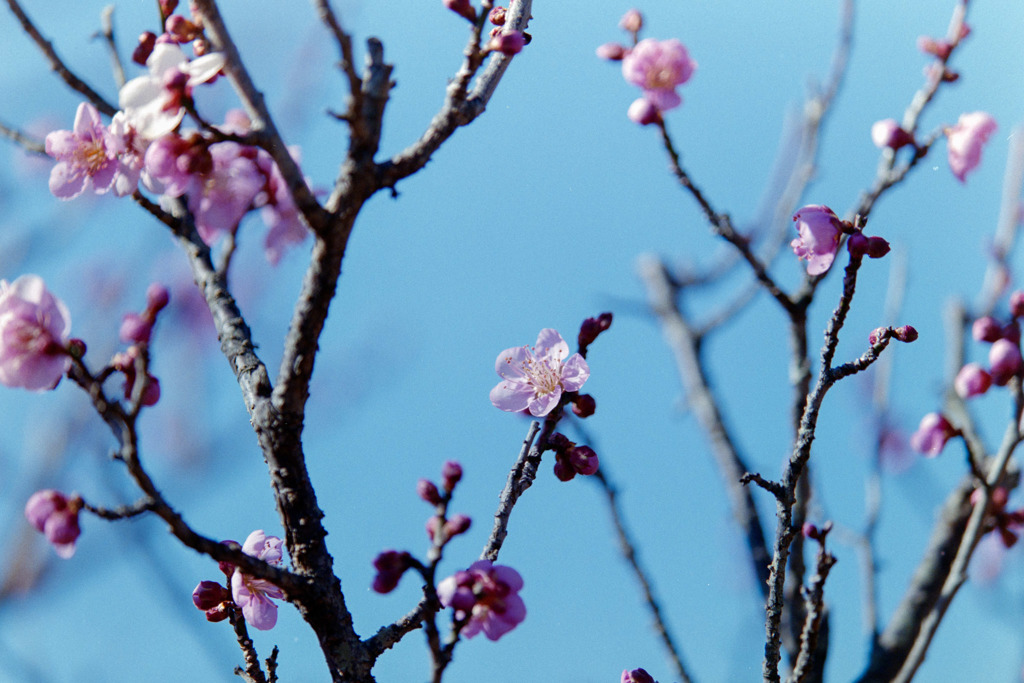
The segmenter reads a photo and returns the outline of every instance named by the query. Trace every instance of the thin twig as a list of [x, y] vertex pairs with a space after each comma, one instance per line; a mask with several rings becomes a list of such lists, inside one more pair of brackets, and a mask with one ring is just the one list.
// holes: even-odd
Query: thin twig
[[71, 71], [60, 58], [57, 54], [51, 43], [44, 38], [35, 25], [23, 10], [18, 0], [7, 0], [7, 4], [18, 20], [25, 32], [43, 53], [49, 63], [52, 70], [56, 72], [69, 87], [85, 96], [101, 113], [111, 117], [116, 113], [117, 108], [108, 103], [103, 97]]
[[35, 139], [12, 127], [10, 127], [0, 122], [0, 136], [8, 139], [21, 147], [27, 152], [40, 155], [46, 155], [44, 143]]
[[113, 23], [112, 18], [114, 10], [114, 5], [108, 5], [101, 11], [101, 31], [93, 36], [100, 37], [105, 41], [111, 60], [111, 66], [115, 83], [119, 89], [125, 84], [126, 80], [124, 71], [117, 48], [113, 27]]

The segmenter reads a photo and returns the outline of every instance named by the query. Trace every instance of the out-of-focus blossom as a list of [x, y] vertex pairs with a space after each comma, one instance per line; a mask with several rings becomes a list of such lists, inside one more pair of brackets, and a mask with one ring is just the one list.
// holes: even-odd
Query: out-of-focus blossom
[[[283, 598], [283, 590], [266, 580], [255, 578], [245, 574], [236, 568], [231, 578], [231, 587], [233, 600], [241, 609], [246, 622], [260, 630], [269, 630], [277, 623], [277, 605], [271, 600]], [[272, 536], [266, 536], [263, 530], [256, 530], [250, 534], [242, 546], [243, 553], [276, 565], [281, 563], [282, 556], [282, 539]]]
[[447, 8], [471, 22], [476, 22], [476, 12], [469, 0], [444, 0], [444, 4]]
[[940, 59], [947, 59], [951, 51], [951, 46], [945, 39], [941, 40], [935, 39], [929, 36], [920, 36], [917, 40], [917, 47], [923, 53], [932, 55]]
[[49, 133], [45, 140], [45, 152], [58, 161], [51, 171], [49, 186], [52, 193], [60, 199], [73, 199], [91, 187], [98, 195], [107, 192], [111, 187], [118, 169], [118, 142], [103, 124], [96, 108], [91, 103], [81, 103], [77, 109], [73, 130], [60, 130]]
[[910, 438], [911, 448], [929, 457], [937, 456], [943, 449], [947, 441], [958, 433], [943, 415], [932, 412], [923, 417], [916, 432]]
[[992, 379], [988, 372], [978, 363], [968, 363], [961, 368], [954, 381], [954, 386], [957, 393], [960, 397], [964, 399], [983, 394], [991, 387]]
[[457, 461], [449, 460], [444, 463], [442, 467], [442, 485], [445, 491], [452, 492], [463, 476], [463, 468]]
[[577, 353], [569, 357], [569, 347], [557, 331], [547, 328], [540, 331], [535, 347], [522, 346], [506, 349], [496, 358], [496, 371], [503, 380], [489, 392], [492, 403], [501, 410], [512, 412], [527, 410], [535, 417], [543, 417], [557, 406], [564, 390], [570, 392], [579, 390], [589, 377], [589, 368], [585, 360]]
[[79, 517], [82, 501], [76, 497], [69, 499], [61, 492], [54, 490], [42, 490], [33, 494], [26, 503], [24, 513], [28, 521], [39, 531], [43, 533], [61, 558], [67, 559], [73, 556], [75, 549], [75, 543], [80, 534]]
[[1017, 290], [1011, 293], [1009, 301], [1010, 314], [1015, 318], [1024, 317], [1024, 291]]
[[70, 365], [70, 358], [66, 350], [70, 331], [70, 316], [65, 305], [48, 291], [42, 279], [35, 275], [23, 275], [10, 284], [0, 279], [0, 383], [12, 387], [20, 387], [35, 391], [54, 389]]
[[972, 171], [979, 165], [983, 146], [997, 127], [995, 120], [987, 113], [979, 111], [961, 115], [956, 125], [946, 130], [949, 165], [953, 173], [961, 182], [965, 182], [966, 175]]
[[691, 59], [685, 46], [676, 39], [661, 41], [654, 39], [645, 39], [636, 44], [622, 60], [623, 75], [626, 81], [643, 88], [643, 97], [662, 113], [680, 105], [683, 100], [676, 91], [676, 87], [685, 83], [691, 78], [697, 66], [696, 62]]
[[184, 117], [183, 99], [191, 96], [191, 88], [214, 79], [226, 62], [222, 53], [211, 53], [190, 61], [177, 44], [158, 42], [145, 62], [150, 74], [129, 80], [120, 90], [119, 103], [131, 126], [144, 138], [156, 139], [173, 131]]
[[[261, 216], [269, 229], [264, 241], [265, 252], [268, 262], [272, 265], [277, 265], [287, 248], [305, 240], [310, 234], [295, 203], [290, 190], [279, 168], [267, 152], [260, 150], [256, 159], [256, 163], [265, 180], [264, 190], [256, 198], [256, 204], [260, 206]], [[299, 150], [290, 148], [290, 154], [298, 164], [299, 158]]]
[[899, 149], [913, 142], [913, 138], [908, 132], [904, 130], [896, 120], [891, 118], [878, 121], [872, 126], [871, 133], [871, 137], [873, 142], [876, 147], [883, 148]]
[[213, 164], [211, 172], [193, 184], [188, 193], [188, 205], [194, 216], [197, 230], [206, 244], [213, 245], [221, 235], [233, 232], [244, 215], [248, 211], [257, 195], [264, 187], [265, 179], [257, 167], [250, 149], [233, 142], [222, 142], [211, 145], [209, 149]]
[[791, 247], [798, 258], [807, 261], [807, 274], [818, 275], [827, 271], [833, 262], [839, 246], [842, 229], [841, 222], [831, 209], [822, 205], [808, 205], [798, 210], [792, 217], [800, 236], [791, 242]]
[[1002, 327], [996, 319], [990, 316], [982, 316], [974, 321], [972, 325], [972, 337], [977, 341], [990, 343], [1002, 338]]
[[443, 606], [455, 608], [456, 619], [462, 620], [469, 616], [469, 621], [460, 633], [468, 639], [482, 631], [491, 640], [497, 640], [525, 619], [526, 611], [524, 603], [517, 593], [523, 588], [523, 579], [514, 569], [501, 565], [492, 565], [491, 561], [481, 560], [472, 564], [469, 568], [443, 580], [437, 585], [437, 594]]
[[1004, 338], [995, 341], [989, 351], [990, 374], [993, 383], [999, 386], [1004, 386], [1014, 377], [1020, 375], [1024, 368], [1024, 364], [1018, 344]]

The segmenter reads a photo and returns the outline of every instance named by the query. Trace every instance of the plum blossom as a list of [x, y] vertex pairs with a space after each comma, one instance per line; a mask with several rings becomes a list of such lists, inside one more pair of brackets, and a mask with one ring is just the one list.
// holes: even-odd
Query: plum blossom
[[798, 258], [808, 261], [807, 270], [808, 275], [820, 275], [829, 269], [837, 252], [842, 232], [842, 223], [829, 207], [821, 205], [808, 205], [798, 210], [792, 217], [800, 236], [791, 242], [791, 247]]
[[896, 150], [913, 143], [913, 137], [903, 129], [895, 119], [890, 118], [878, 121], [871, 127], [871, 135], [873, 143], [876, 147], [883, 148], [889, 148]]
[[965, 182], [967, 174], [975, 169], [980, 164], [982, 148], [997, 127], [995, 120], [987, 113], [979, 111], [960, 115], [956, 126], [946, 130], [948, 153], [948, 162], [953, 173], [961, 182]]
[[23, 275], [10, 284], [0, 279], [0, 383], [12, 387], [20, 387], [35, 391], [54, 389], [71, 364], [66, 350], [70, 329], [70, 316], [65, 305], [48, 291], [42, 279], [35, 275]]
[[490, 391], [491, 403], [503, 411], [516, 412], [527, 410], [535, 417], [543, 417], [552, 411], [558, 404], [564, 391], [572, 392], [580, 389], [589, 377], [589, 368], [585, 360], [577, 353], [567, 358], [570, 348], [557, 331], [547, 328], [540, 331], [535, 347], [522, 346], [507, 349], [497, 356], [496, 371], [503, 380]]
[[460, 633], [468, 639], [482, 631], [490, 640], [497, 640], [524, 620], [526, 615], [525, 605], [518, 594], [524, 584], [518, 572], [510, 567], [501, 565], [493, 565], [489, 560], [481, 560], [472, 564], [467, 570], [458, 572], [440, 582], [437, 587], [437, 594], [444, 607], [454, 607], [457, 620], [470, 619]]
[[184, 117], [183, 98], [189, 97], [193, 86], [212, 80], [226, 63], [222, 53], [211, 53], [190, 61], [177, 44], [157, 42], [146, 61], [149, 74], [128, 81], [120, 90], [119, 103], [130, 125], [145, 139], [156, 139], [173, 131]]
[[[231, 591], [234, 602], [239, 606], [246, 621], [255, 628], [261, 630], [269, 630], [275, 626], [277, 618], [277, 605], [271, 600], [284, 598], [283, 590], [264, 579], [258, 579], [245, 574], [237, 567], [231, 577]], [[250, 534], [241, 547], [244, 553], [275, 565], [280, 564], [282, 557], [282, 542], [280, 538], [272, 536], [266, 536], [263, 530], [256, 530]]]
[[947, 441], [958, 433], [943, 415], [934, 412], [928, 414], [923, 417], [916, 432], [910, 437], [910, 444], [912, 448], [928, 457], [937, 456], [943, 449]]
[[682, 101], [675, 88], [689, 80], [697, 66], [696, 62], [691, 59], [685, 46], [676, 39], [661, 41], [654, 39], [644, 39], [638, 43], [623, 57], [622, 64], [623, 75], [626, 81], [643, 88], [643, 97], [662, 113], [680, 105]]
[[255, 155], [251, 149], [234, 142], [223, 142], [210, 145], [209, 151], [213, 166], [209, 174], [196, 179], [188, 193], [188, 205], [195, 217], [196, 227], [205, 244], [212, 245], [222, 234], [233, 232], [265, 184], [265, 179], [253, 159]]
[[80, 534], [79, 512], [83, 503], [79, 497], [68, 498], [59, 491], [49, 489], [36, 492], [27, 501], [24, 512], [27, 520], [39, 531], [43, 533], [61, 558], [68, 559], [74, 555], [76, 541]]
[[52, 169], [49, 182], [50, 191], [60, 199], [70, 199], [80, 196], [87, 188], [91, 188], [98, 194], [106, 193], [112, 186], [119, 167], [118, 158], [119, 145], [117, 139], [102, 123], [97, 109], [91, 103], [81, 103], [77, 108], [73, 130], [57, 130], [48, 134], [45, 140], [45, 152], [58, 161]]
[[954, 381], [954, 388], [959, 396], [964, 399], [983, 394], [991, 387], [992, 379], [988, 372], [978, 363], [968, 363], [961, 368]]

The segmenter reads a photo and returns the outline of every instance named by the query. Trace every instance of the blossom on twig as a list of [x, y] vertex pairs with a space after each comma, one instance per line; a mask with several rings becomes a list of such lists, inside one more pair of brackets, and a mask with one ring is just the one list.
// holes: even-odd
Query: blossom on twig
[[503, 380], [490, 391], [490, 398], [494, 406], [509, 413], [527, 410], [535, 417], [544, 417], [557, 406], [564, 391], [572, 392], [580, 389], [589, 377], [589, 368], [585, 360], [578, 353], [568, 357], [569, 347], [557, 331], [547, 328], [540, 331], [535, 347], [520, 346], [507, 349], [497, 356], [496, 370]]
[[995, 120], [987, 113], [979, 111], [960, 115], [956, 126], [946, 129], [949, 167], [960, 182], [966, 182], [966, 175], [975, 169], [980, 163], [982, 148], [997, 127]]
[[70, 329], [70, 315], [65, 305], [48, 291], [42, 279], [35, 275], [23, 275], [10, 284], [0, 279], [0, 383], [10, 387], [20, 387], [35, 391], [54, 389], [70, 365], [70, 358], [66, 350]]
[[[243, 573], [240, 569], [236, 568], [231, 578], [231, 589], [233, 600], [241, 609], [245, 620], [256, 629], [267, 630], [273, 628], [277, 620], [277, 606], [271, 599], [283, 599], [283, 590], [266, 580], [255, 578]], [[263, 530], [256, 530], [250, 534], [241, 547], [244, 553], [275, 565], [280, 564], [282, 557], [282, 542], [280, 538], [272, 536], [266, 536]]]
[[443, 606], [455, 608], [456, 620], [469, 619], [460, 633], [468, 639], [482, 631], [490, 640], [497, 640], [524, 620], [526, 615], [525, 605], [517, 593], [523, 588], [523, 580], [517, 571], [508, 566], [494, 565], [489, 560], [481, 560], [472, 564], [467, 570], [458, 572], [440, 582], [437, 587], [437, 594]]

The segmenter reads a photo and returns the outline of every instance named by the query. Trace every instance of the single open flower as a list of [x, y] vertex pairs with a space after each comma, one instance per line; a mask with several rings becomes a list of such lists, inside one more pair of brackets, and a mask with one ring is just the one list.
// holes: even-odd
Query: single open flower
[[49, 133], [45, 140], [45, 152], [58, 161], [50, 175], [49, 186], [52, 194], [60, 199], [71, 199], [80, 195], [89, 187], [99, 194], [107, 192], [113, 184], [119, 168], [118, 154], [120, 147], [118, 140], [102, 123], [97, 109], [91, 103], [81, 103], [77, 110], [73, 130], [60, 130]]
[[71, 364], [65, 348], [70, 330], [70, 316], [65, 305], [48, 291], [42, 279], [35, 275], [23, 275], [10, 284], [0, 279], [0, 383], [12, 387], [20, 387], [35, 391], [54, 389]]
[[460, 634], [470, 639], [481, 631], [491, 640], [497, 640], [524, 620], [526, 615], [525, 605], [517, 593], [523, 588], [523, 580], [517, 571], [508, 566], [494, 565], [488, 560], [481, 560], [472, 564], [469, 568], [443, 580], [437, 586], [437, 596], [445, 607], [453, 607], [459, 621], [469, 616], [469, 620]]
[[[284, 597], [281, 589], [265, 579], [258, 579], [245, 574], [236, 568], [231, 578], [231, 588], [233, 600], [241, 609], [247, 623], [260, 630], [269, 630], [277, 623], [277, 606], [271, 599], [280, 599]], [[273, 564], [280, 564], [282, 557], [282, 542], [280, 538], [265, 535], [264, 530], [256, 530], [250, 534], [242, 546], [243, 553]]]
[[653, 39], [645, 39], [637, 43], [622, 59], [622, 69], [625, 80], [642, 88], [644, 97], [648, 101], [661, 112], [680, 106], [682, 99], [676, 91], [676, 87], [687, 82], [692, 76], [697, 66], [696, 62], [691, 59], [685, 46], [679, 41], [675, 39], [660, 41]]
[[589, 368], [585, 360], [578, 353], [568, 357], [570, 348], [557, 331], [549, 328], [540, 331], [535, 347], [513, 347], [501, 352], [496, 361], [496, 371], [503, 380], [490, 391], [490, 398], [494, 406], [509, 412], [528, 410], [533, 416], [543, 417], [557, 406], [564, 391], [578, 391], [589, 377]]
[[808, 205], [798, 210], [792, 218], [800, 236], [791, 242], [791, 247], [798, 258], [807, 261], [807, 274], [812, 275], [819, 275], [829, 270], [837, 252], [842, 232], [842, 224], [833, 211], [825, 205]]
[[975, 112], [962, 114], [954, 127], [946, 130], [948, 153], [948, 162], [953, 173], [961, 182], [965, 182], [966, 176], [980, 164], [982, 148], [997, 127], [995, 120], [987, 112]]

